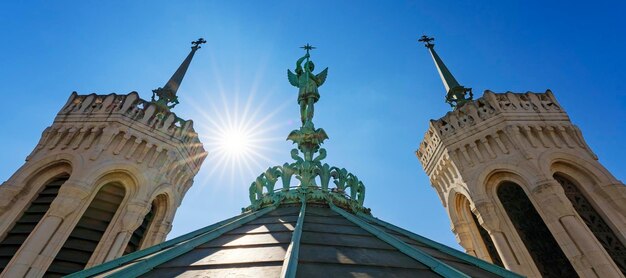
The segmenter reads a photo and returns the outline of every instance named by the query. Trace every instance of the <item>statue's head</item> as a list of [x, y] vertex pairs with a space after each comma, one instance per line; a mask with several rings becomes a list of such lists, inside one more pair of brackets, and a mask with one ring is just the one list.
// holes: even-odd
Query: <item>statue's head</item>
[[312, 72], [314, 70], [314, 66], [315, 67], [313, 62], [311, 61], [307, 61], [304, 66], [306, 69], [307, 67], [309, 71]]

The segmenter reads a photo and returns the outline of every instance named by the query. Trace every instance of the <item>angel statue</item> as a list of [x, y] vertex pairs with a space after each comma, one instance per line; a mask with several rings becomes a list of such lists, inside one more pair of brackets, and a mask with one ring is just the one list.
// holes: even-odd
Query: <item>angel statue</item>
[[[288, 79], [291, 85], [299, 88], [298, 103], [300, 106], [301, 119], [303, 126], [308, 123], [312, 125], [312, 120], [314, 113], [314, 103], [318, 101], [320, 97], [318, 89], [325, 81], [327, 76], [328, 68], [324, 69], [323, 71], [316, 75], [312, 73], [314, 69], [314, 64], [310, 59], [309, 49], [310, 50], [315, 48], [308, 44], [303, 47], [306, 50], [306, 54], [301, 58], [297, 60], [296, 65], [295, 74], [288, 69]], [[301, 66], [305, 59], [304, 67]]]

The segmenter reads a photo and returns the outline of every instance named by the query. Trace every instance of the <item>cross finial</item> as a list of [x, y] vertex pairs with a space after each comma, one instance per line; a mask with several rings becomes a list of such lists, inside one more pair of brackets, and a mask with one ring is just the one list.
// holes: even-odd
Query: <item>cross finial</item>
[[308, 54], [310, 50], [312, 50], [316, 48], [316, 47], [313, 46], [307, 43], [307, 44], [299, 48], [305, 49], [307, 53]]
[[434, 41], [434, 38], [426, 36], [427, 35], [421, 35], [423, 36], [419, 39], [418, 40], [419, 42], [423, 42], [425, 43], [425, 47], [430, 48], [434, 47], [434, 44], [430, 42]]
[[197, 40], [192, 42], [192, 48], [197, 49], [201, 48], [200, 44], [202, 44], [206, 43], [206, 40], [202, 38], [200, 38]]

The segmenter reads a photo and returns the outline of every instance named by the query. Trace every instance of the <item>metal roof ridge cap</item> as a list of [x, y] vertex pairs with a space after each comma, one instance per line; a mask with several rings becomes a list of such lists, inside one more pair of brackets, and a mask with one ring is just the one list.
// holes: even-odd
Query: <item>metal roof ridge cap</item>
[[123, 265], [124, 264], [148, 255], [150, 255], [163, 250], [211, 231], [221, 226], [225, 223], [244, 217], [250, 214], [250, 213], [243, 215], [239, 215], [220, 221], [216, 223], [169, 240], [135, 252], [125, 255], [115, 259], [81, 271], [73, 273], [64, 277], [71, 278], [88, 277], [102, 273]]
[[422, 251], [412, 247], [406, 243], [391, 235], [370, 224], [356, 216], [349, 213], [329, 202], [330, 208], [334, 211], [353, 223], [369, 232], [373, 235], [394, 247], [399, 251], [425, 265], [438, 274], [444, 277], [465, 277], [470, 278], [470, 276], [444, 263]]
[[235, 220], [225, 224], [214, 230], [191, 239], [188, 241], [172, 248], [149, 259], [145, 260], [114, 273], [110, 274], [104, 277], [136, 277], [145, 273], [151, 270], [155, 267], [161, 264], [188, 252], [198, 246], [216, 238], [227, 232], [239, 227], [244, 224], [253, 220], [275, 209], [277, 206], [272, 206], [261, 210], [257, 211]]
[[525, 277], [516, 273], [496, 265], [470, 255], [445, 245], [399, 227], [374, 217], [358, 212], [358, 216], [375, 222], [380, 225], [389, 229], [400, 233], [412, 239], [425, 244], [449, 255], [451, 255], [470, 263], [482, 269], [497, 275], [501, 275], [505, 277]]
[[287, 277], [292, 278], [296, 277], [296, 273], [298, 264], [299, 251], [301, 235], [302, 235], [303, 223], [306, 211], [306, 198], [303, 197], [301, 203], [301, 208], [296, 225], [292, 234], [292, 238], [289, 246], [286, 252], [285, 258], [283, 264], [280, 277]]

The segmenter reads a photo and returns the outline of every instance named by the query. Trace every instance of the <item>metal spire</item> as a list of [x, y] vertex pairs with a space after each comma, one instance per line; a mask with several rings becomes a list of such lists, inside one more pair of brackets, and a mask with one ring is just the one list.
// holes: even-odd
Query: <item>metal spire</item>
[[[432, 42], [434, 38], [424, 35], [417, 41], [424, 42], [425, 46], [430, 52], [446, 90], [446, 102], [450, 104], [454, 108], [452, 109], [457, 109], [473, 98], [472, 88], [466, 88], [458, 83], [457, 81], [445, 65], [434, 49], [434, 45]], [[465, 95], [469, 93], [468, 97]]]
[[[200, 37], [197, 41], [193, 41], [191, 49], [192, 49], [186, 58], [165, 85], [154, 90], [151, 101], [156, 104], [161, 108], [168, 110], [172, 108], [179, 103], [176, 94], [179, 87], [181, 83], [195, 53], [202, 46], [199, 46], [207, 41]], [[155, 96], [159, 97], [155, 101]]]

